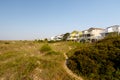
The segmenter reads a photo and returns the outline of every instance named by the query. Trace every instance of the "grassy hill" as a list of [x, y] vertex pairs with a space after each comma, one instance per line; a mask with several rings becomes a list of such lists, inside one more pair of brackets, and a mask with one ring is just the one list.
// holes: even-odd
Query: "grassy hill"
[[68, 52], [70, 47], [73, 48], [77, 45], [73, 42], [66, 42], [48, 43], [41, 42], [27, 41], [0, 41], [0, 80], [76, 80], [68, 74], [63, 67], [63, 66], [65, 59], [63, 53], [64, 53]]
[[85, 46], [79, 47], [75, 49], [70, 53], [67, 54], [72, 54], [70, 57], [69, 55], [68, 66], [71, 70], [79, 75], [83, 76], [87, 80], [120, 80], [120, 36], [116, 35], [110, 35], [104, 39], [99, 41], [95, 43], [88, 44]]
[[76, 73], [81, 76], [84, 77], [85, 80], [120, 80], [120, 36], [111, 35], [107, 37], [106, 38], [95, 43], [84, 43], [86, 44], [71, 42], [63, 42], [49, 43], [45, 42], [29, 41], [0, 41], [0, 80], [76, 80], [72, 76], [68, 74], [64, 68], [65, 59], [64, 54], [66, 52], [69, 58], [67, 62], [68, 67], [75, 73]]

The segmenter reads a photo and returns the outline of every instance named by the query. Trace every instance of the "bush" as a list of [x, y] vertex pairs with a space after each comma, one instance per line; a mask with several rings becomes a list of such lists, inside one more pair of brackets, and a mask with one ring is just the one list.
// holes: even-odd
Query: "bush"
[[112, 35], [112, 36], [107, 37], [104, 39], [93, 44], [91, 45], [93, 46], [89, 46], [87, 47], [83, 46], [83, 47], [79, 49], [75, 49], [77, 50], [72, 53], [74, 53], [73, 55], [69, 57], [68, 62], [68, 66], [72, 71], [85, 77], [92, 80], [120, 80], [120, 51], [120, 36], [116, 36]]
[[10, 42], [5, 42], [5, 44], [10, 44]]
[[48, 44], [46, 44], [44, 45], [40, 48], [41, 53], [42, 52], [47, 52], [52, 50], [50, 46]]

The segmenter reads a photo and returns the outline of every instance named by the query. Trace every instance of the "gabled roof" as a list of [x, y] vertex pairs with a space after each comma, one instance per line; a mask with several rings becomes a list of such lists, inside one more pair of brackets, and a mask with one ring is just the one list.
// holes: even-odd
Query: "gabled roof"
[[87, 30], [82, 31], [82, 32], [87, 31], [89, 32], [93, 30], [105, 30], [101, 28], [94, 28], [92, 27]]
[[70, 33], [72, 34], [78, 34], [80, 32], [75, 30], [72, 32]]
[[87, 29], [91, 31], [92, 30], [105, 30], [101, 28], [96, 28], [90, 27], [92, 28]]

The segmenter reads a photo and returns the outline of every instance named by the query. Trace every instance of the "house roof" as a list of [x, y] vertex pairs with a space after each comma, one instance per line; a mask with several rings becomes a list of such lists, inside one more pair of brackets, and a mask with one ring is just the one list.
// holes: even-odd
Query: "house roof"
[[78, 34], [80, 32], [75, 30], [72, 32], [70, 33], [72, 34]]
[[114, 25], [112, 26], [106, 28], [108, 29], [109, 28], [120, 27], [120, 25]]
[[87, 30], [103, 30], [105, 29], [99, 28], [94, 28], [92, 27]]
[[81, 32], [88, 31], [89, 32], [93, 30], [105, 30], [101, 28], [94, 28], [92, 27], [88, 29]]
[[71, 32], [70, 35], [71, 36], [82, 35], [82, 31], [77, 31], [75, 30]]

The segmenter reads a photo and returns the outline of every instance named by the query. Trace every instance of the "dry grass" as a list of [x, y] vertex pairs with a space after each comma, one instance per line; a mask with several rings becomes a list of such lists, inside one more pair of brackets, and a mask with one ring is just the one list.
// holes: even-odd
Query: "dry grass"
[[70, 48], [74, 48], [76, 44], [74, 45], [73, 45], [74, 43], [69, 42], [65, 42], [49, 43], [47, 44], [51, 47], [51, 51], [50, 51], [43, 53], [40, 50], [43, 45], [47, 43], [38, 43], [31, 41], [0, 41], [0, 80], [75, 80], [64, 70], [63, 66], [65, 58], [64, 59], [63, 53], [69, 52]]

